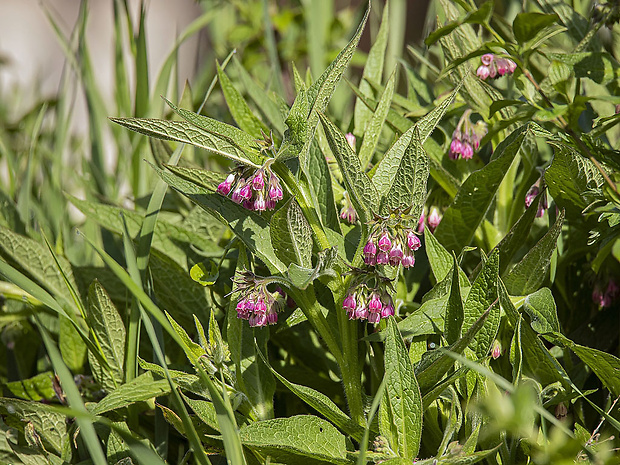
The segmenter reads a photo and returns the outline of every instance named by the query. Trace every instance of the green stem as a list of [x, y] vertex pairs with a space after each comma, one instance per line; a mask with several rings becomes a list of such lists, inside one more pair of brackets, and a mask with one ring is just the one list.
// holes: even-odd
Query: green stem
[[310, 225], [314, 233], [314, 238], [318, 247], [322, 250], [331, 247], [331, 244], [326, 236], [319, 218], [315, 209], [311, 207], [312, 203], [312, 198], [306, 186], [302, 183], [298, 183], [288, 168], [284, 165], [280, 163], [273, 163], [273, 169], [287, 187], [289, 191], [296, 199], [306, 219]]

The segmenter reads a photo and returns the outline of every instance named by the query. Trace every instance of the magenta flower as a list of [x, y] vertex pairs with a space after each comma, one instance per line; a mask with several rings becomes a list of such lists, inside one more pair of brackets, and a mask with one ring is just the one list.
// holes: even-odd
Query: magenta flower
[[441, 217], [437, 209], [438, 208], [433, 207], [428, 217], [428, 225], [432, 233], [434, 231], [441, 221]]
[[377, 262], [376, 261], [377, 248], [373, 241], [369, 240], [364, 247], [363, 251], [364, 259], [365, 263], [368, 265], [372, 265]]
[[494, 78], [506, 75], [512, 75], [516, 69], [516, 64], [512, 59], [498, 57], [495, 55], [490, 53], [481, 56], [481, 64], [477, 69], [476, 74], [480, 79], [485, 80], [488, 78]]
[[217, 188], [218, 193], [222, 194], [223, 195], [227, 195], [231, 192], [232, 186], [237, 176], [233, 173], [231, 173], [227, 176], [226, 180], [219, 184]]
[[356, 152], [356, 137], [350, 132], [346, 134], [345, 137], [350, 147], [352, 148], [353, 152]]
[[409, 230], [407, 233], [407, 244], [409, 248], [413, 251], [417, 251], [421, 246], [421, 242], [420, 240], [413, 230]]
[[466, 161], [472, 158], [475, 150], [479, 148], [481, 139], [487, 134], [487, 124], [480, 120], [474, 124], [470, 121], [471, 110], [467, 109], [463, 114], [453, 134], [448, 155], [450, 159], [457, 160], [461, 155]]
[[415, 265], [415, 256], [411, 253], [408, 252], [403, 255], [401, 262], [404, 268], [409, 268]]
[[371, 323], [376, 324], [383, 318], [394, 315], [394, 308], [391, 297], [385, 289], [386, 283], [381, 280], [376, 287], [369, 288], [364, 282], [353, 285], [343, 303], [343, 308], [347, 313], [349, 319], [367, 320]]
[[389, 262], [391, 266], [398, 266], [401, 262], [403, 255], [403, 251], [401, 246], [400, 243], [395, 244], [389, 252], [388, 258], [389, 256]]
[[257, 278], [252, 272], [247, 271], [242, 273], [234, 281], [237, 286], [235, 293], [239, 293], [236, 309], [238, 318], [248, 320], [250, 327], [257, 327], [277, 323], [277, 313], [283, 305], [284, 297], [277, 291], [272, 293], [267, 290], [265, 280]]
[[378, 247], [382, 252], [386, 252], [390, 250], [392, 246], [392, 242], [389, 235], [387, 231], [384, 231], [378, 241]]
[[263, 167], [254, 171], [250, 168], [238, 168], [234, 172], [229, 174], [226, 180], [217, 187], [217, 192], [222, 195], [227, 196], [232, 190], [231, 200], [249, 210], [253, 211], [262, 212], [266, 210], [273, 210], [276, 206], [277, 201], [283, 199], [283, 192], [279, 180], [269, 167], [270, 163], [269, 160]]

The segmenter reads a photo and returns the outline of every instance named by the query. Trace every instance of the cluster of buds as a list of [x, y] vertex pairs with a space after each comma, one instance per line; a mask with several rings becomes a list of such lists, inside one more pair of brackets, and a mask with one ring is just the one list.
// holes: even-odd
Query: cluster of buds
[[473, 124], [470, 120], [471, 110], [467, 109], [463, 114], [452, 136], [449, 153], [450, 159], [457, 160], [461, 155], [463, 159], [468, 160], [472, 158], [475, 151], [479, 148], [481, 139], [487, 134], [487, 126], [485, 122], [480, 120]]
[[277, 323], [278, 317], [277, 313], [283, 308], [284, 300], [281, 293], [277, 291], [272, 293], [267, 290], [267, 282], [259, 278], [249, 271], [245, 271], [237, 278], [234, 281], [237, 286], [234, 292], [239, 293], [236, 309], [238, 318], [248, 320], [250, 327], [258, 327], [275, 324]]
[[620, 293], [620, 289], [614, 280], [610, 279], [605, 289], [598, 283], [594, 287], [592, 295], [592, 299], [599, 307], [604, 308], [611, 306], [614, 301]]
[[511, 59], [499, 57], [491, 53], [482, 55], [481, 60], [482, 64], [478, 68], [476, 74], [480, 79], [485, 80], [489, 77], [493, 79], [506, 75], [510, 75], [513, 74], [516, 68], [516, 63]]
[[351, 224], [357, 220], [357, 214], [355, 209], [352, 204], [351, 200], [347, 192], [348, 191], [344, 191], [342, 202], [341, 201], [342, 207], [340, 213], [340, 218], [346, 221]]
[[401, 263], [405, 269], [414, 266], [415, 260], [414, 252], [420, 248], [421, 242], [416, 233], [413, 229], [405, 229], [399, 228], [395, 230], [384, 226], [375, 229], [370, 235], [366, 244], [363, 249], [364, 261], [368, 266], [383, 265], [397, 266]]
[[[538, 178], [540, 179], [533, 185], [531, 187], [527, 193], [525, 199], [525, 204], [526, 208], [529, 208], [536, 198], [544, 188], [544, 185], [542, 185], [542, 178]], [[549, 208], [546, 192], [543, 192], [541, 199], [539, 203], [538, 208], [536, 215], [537, 218], [543, 217], [544, 212]]]
[[[395, 310], [392, 299], [388, 291], [389, 282], [387, 279], [372, 275], [360, 274], [353, 280], [356, 284], [352, 285], [348, 293], [343, 302], [343, 307], [349, 318], [362, 321], [367, 320], [371, 323], [375, 324], [379, 323], [382, 318], [387, 318], [394, 315]], [[374, 286], [369, 285], [372, 280], [376, 281]]]
[[277, 202], [283, 198], [283, 191], [278, 177], [271, 170], [267, 162], [263, 167], [253, 170], [252, 168], [242, 167], [230, 173], [224, 182], [219, 184], [216, 191], [222, 195], [227, 196], [232, 192], [231, 198], [235, 203], [243, 205], [246, 209], [261, 212], [267, 210], [273, 210]]

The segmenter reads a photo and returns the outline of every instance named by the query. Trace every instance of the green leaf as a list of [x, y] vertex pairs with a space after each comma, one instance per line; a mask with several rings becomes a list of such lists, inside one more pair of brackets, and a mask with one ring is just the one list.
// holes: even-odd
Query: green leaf
[[556, 148], [552, 164], [545, 172], [544, 177], [553, 198], [560, 207], [575, 215], [581, 216], [581, 211], [594, 201], [603, 198], [602, 186], [604, 182], [604, 178], [593, 163], [568, 147], [562, 146]]
[[312, 415], [299, 415], [286, 418], [280, 418], [255, 422], [242, 427], [240, 431], [241, 440], [244, 445], [265, 455], [271, 456], [273, 460], [283, 463], [291, 463], [308, 464], [320, 461], [336, 464], [347, 464], [346, 453], [345, 436], [338, 432], [336, 428], [328, 422]]
[[234, 119], [241, 129], [255, 138], [261, 138], [263, 132], [268, 135], [270, 132], [268, 128], [254, 115], [242, 96], [234, 86], [231, 81], [217, 62], [217, 72], [219, 81], [228, 107]]
[[209, 286], [214, 284], [217, 280], [219, 276], [219, 269], [217, 264], [212, 260], [208, 260], [209, 268], [208, 270], [205, 262], [201, 262], [194, 265], [190, 270], [190, 275], [193, 280], [204, 286]]
[[490, 206], [505, 175], [517, 154], [526, 135], [530, 129], [530, 125], [525, 125], [510, 134], [507, 138], [500, 143], [495, 151], [495, 159], [481, 169], [471, 174], [462, 185], [454, 200], [443, 216], [442, 220], [436, 230], [435, 235], [448, 251], [460, 252], [462, 248], [470, 244], [478, 227], [482, 222]]
[[409, 214], [415, 219], [419, 218], [423, 210], [426, 199], [427, 192], [427, 182], [430, 171], [430, 164], [428, 156], [423, 148], [420, 133], [416, 125], [414, 133], [409, 144], [405, 150], [395, 173], [393, 173], [393, 182], [387, 194], [382, 198], [381, 209], [382, 214], [386, 214], [397, 209], [404, 210], [412, 206], [412, 208]]
[[164, 98], [166, 102], [175, 113], [192, 125], [208, 133], [225, 140], [245, 152], [257, 155], [259, 148], [254, 137], [246, 132], [235, 127], [222, 122], [176, 106], [171, 102]]
[[111, 121], [121, 125], [133, 131], [152, 137], [165, 140], [170, 140], [190, 144], [204, 149], [215, 154], [221, 155], [238, 163], [255, 167], [259, 167], [264, 159], [254, 151], [245, 151], [235, 143], [231, 143], [227, 138], [212, 134], [186, 121], [171, 121], [152, 119], [126, 118], [110, 118]]
[[381, 404], [379, 412], [379, 424], [381, 434], [386, 437], [392, 450], [404, 459], [413, 460], [418, 454], [420, 445], [422, 429], [422, 399], [419, 386], [404, 343], [394, 320], [391, 316], [388, 321], [384, 360], [386, 389]]
[[44, 445], [52, 452], [61, 454], [69, 438], [68, 430], [65, 415], [59, 413], [54, 411], [53, 407], [40, 403], [8, 398], [0, 398], [0, 410], [2, 413], [4, 421], [22, 430], [26, 423], [30, 422], [43, 441]]
[[430, 34], [424, 41], [427, 46], [429, 46], [433, 44], [443, 37], [447, 35], [461, 25], [466, 23], [479, 24], [486, 23], [490, 20], [493, 10], [494, 3], [492, 0], [484, 3], [477, 9], [467, 14], [463, 17], [455, 21], [450, 22], [444, 26], [439, 28]]
[[[180, 264], [185, 265], [187, 261], [186, 257], [192, 247], [196, 247], [205, 252], [220, 253], [221, 249], [205, 231], [211, 225], [205, 224], [204, 216], [201, 220], [201, 230], [192, 230], [189, 223], [183, 224], [174, 224], [159, 218], [153, 231], [152, 247], [168, 255]], [[144, 219], [142, 215], [136, 212], [113, 206], [81, 200], [68, 195], [69, 200], [85, 215], [110, 231], [122, 236], [125, 222], [129, 233], [133, 238], [139, 234]]]
[[[389, 3], [387, 0], [383, 9], [381, 24], [380, 28], [368, 54], [359, 86], [360, 93], [369, 97], [373, 96], [372, 88], [368, 81], [380, 82], [382, 77], [386, 50], [388, 41], [389, 19]], [[367, 108], [363, 101], [358, 98], [355, 103], [354, 114], [354, 134], [359, 137], [365, 134], [365, 130], [368, 122], [372, 115], [371, 111]]]
[[71, 321], [67, 317], [60, 316], [59, 319], [60, 329], [58, 345], [63, 359], [68, 368], [75, 374], [82, 372], [83, 365], [86, 359], [87, 351], [87, 347]]
[[365, 169], [371, 160], [377, 144], [389, 110], [391, 106], [393, 97], [397, 70], [394, 70], [391, 75], [380, 98], [375, 111], [365, 127], [362, 145], [359, 152], [359, 157], [362, 167]]
[[308, 159], [307, 155], [319, 121], [319, 115], [325, 111], [330, 100], [342, 76], [347, 68], [361, 37], [364, 28], [370, 12], [370, 1], [369, 6], [356, 32], [351, 40], [322, 74], [309, 88], [307, 94], [307, 99], [309, 103], [309, 110], [307, 120], [308, 135], [299, 156], [301, 168], [305, 171], [307, 168]]
[[327, 396], [322, 393], [311, 388], [300, 384], [296, 384], [289, 381], [270, 366], [263, 354], [259, 350], [259, 354], [264, 362], [270, 369], [274, 376], [292, 392], [308, 405], [326, 418], [343, 431], [350, 435], [358, 441], [363, 437], [364, 429], [356, 423], [346, 414]]
[[26, 400], [36, 401], [40, 401], [44, 399], [48, 400], [54, 398], [55, 394], [52, 383], [54, 372], [48, 371], [36, 375], [31, 378], [5, 383], [6, 388], [10, 391], [13, 396]]
[[203, 356], [207, 354], [204, 348], [192, 340], [187, 333], [172, 317], [168, 312], [164, 312], [167, 318], [171, 325], [171, 326], [178, 335], [181, 341], [183, 341], [182, 347], [187, 357], [192, 365], [197, 365], [199, 360]]
[[[381, 197], [387, 196], [397, 182], [396, 178], [400, 175], [399, 182], [406, 182], [406, 178], [424, 174], [410, 171], [416, 167], [411, 164], [416, 161], [415, 156], [422, 151], [422, 147], [430, 135], [453, 102], [462, 85], [458, 85], [444, 100], [414, 125], [407, 128], [400, 138], [396, 141], [377, 165], [372, 181]], [[419, 164], [424, 160], [417, 160]]]
[[[451, 254], [442, 246], [429, 229], [425, 229], [424, 233], [425, 243], [425, 249], [431, 268], [434, 277], [436, 282], [440, 282], [444, 280], [448, 274], [452, 269], [452, 265], [453, 259]], [[459, 268], [459, 272], [460, 286], [465, 287], [470, 286], [469, 280], [463, 271]]]
[[[57, 298], [61, 299], [74, 308], [73, 299], [62, 274], [58, 269], [55, 261], [48, 247], [32, 239], [17, 234], [10, 230], [0, 226], [0, 256], [4, 258], [9, 262], [17, 264], [23, 270], [37, 281]], [[58, 256], [58, 263], [73, 288], [77, 288], [73, 275], [71, 265], [66, 258]]]
[[[536, 0], [541, 9], [546, 13], [550, 14], [555, 13], [559, 18], [561, 23], [567, 27], [569, 35], [577, 42], [580, 42], [587, 34], [591, 28], [589, 21], [578, 13], [570, 4], [563, 2], [559, 2], [555, 0]], [[597, 39], [592, 43], [593, 49], [600, 46], [600, 41]]]
[[267, 220], [255, 212], [251, 212], [236, 204], [226, 197], [210, 192], [203, 188], [187, 181], [172, 173], [154, 168], [159, 175], [172, 187], [193, 201], [224, 224], [230, 227], [240, 240], [268, 266], [273, 273], [283, 272], [286, 268], [275, 254], [269, 234], [269, 229]]
[[614, 397], [620, 396], [620, 359], [611, 354], [592, 348], [582, 346], [573, 342], [559, 333], [555, 333], [551, 337], [572, 350], [596, 375], [611, 392]]
[[313, 281], [321, 276], [329, 275], [330, 276], [336, 276], [336, 272], [334, 268], [337, 262], [338, 256], [337, 249], [334, 247], [324, 250], [318, 253], [316, 265], [314, 268], [307, 268], [301, 267], [293, 263], [289, 266], [288, 273], [288, 278], [295, 287], [301, 290], [305, 290]]
[[447, 342], [451, 344], [456, 342], [460, 335], [464, 317], [464, 312], [460, 286], [459, 273], [461, 271], [456, 259], [456, 256], [453, 256], [453, 267], [451, 288], [446, 309], [445, 324], [445, 328], [444, 332]]
[[278, 105], [272, 100], [264, 89], [254, 79], [246, 70], [235, 55], [233, 58], [234, 67], [240, 79], [248, 94], [255, 103], [258, 108], [266, 117], [271, 126], [279, 133], [283, 135], [285, 128], [284, 118]]
[[[421, 392], [428, 393], [443, 377], [454, 365], [454, 359], [444, 352], [435, 350], [426, 352], [419, 364], [416, 367], [415, 372], [417, 377]], [[466, 332], [463, 336], [459, 338], [446, 349], [454, 353], [462, 353], [472, 342], [483, 328], [487, 320], [493, 309], [491, 306], [479, 318]]]
[[312, 241], [312, 232], [308, 223], [295, 199], [292, 198], [275, 212], [271, 218], [269, 231], [276, 256], [287, 266], [294, 262], [303, 267], [311, 267]]
[[364, 223], [371, 219], [371, 212], [377, 209], [379, 198], [376, 189], [368, 176], [365, 172], [358, 157], [348, 144], [345, 137], [337, 127], [327, 119], [324, 115], [320, 114], [321, 121], [326, 134], [329, 145], [338, 163], [347, 190], [361, 222]]
[[557, 14], [547, 14], [535, 12], [518, 13], [513, 22], [513, 32], [518, 42], [522, 44], [527, 41], [532, 39], [543, 29], [557, 22], [559, 18]]
[[278, 153], [277, 160], [285, 160], [291, 158], [297, 157], [304, 149], [305, 144], [308, 143], [308, 151], [310, 150], [311, 142], [309, 142], [308, 110], [309, 106], [307, 92], [304, 87], [299, 90], [287, 117], [285, 123], [287, 128], [284, 134], [284, 139]]
[[124, 377], [126, 331], [122, 320], [117, 310], [103, 286], [96, 280], [89, 286], [88, 297], [88, 306], [87, 321], [90, 329], [96, 338], [98, 347], [109, 366], [109, 369], [104, 369], [93, 355], [89, 353], [89, 361], [94, 376], [104, 387], [108, 392], [122, 384]]
[[523, 304], [523, 309], [530, 317], [530, 323], [533, 330], [540, 334], [560, 331], [560, 326], [557, 314], [556, 304], [550, 289], [545, 287], [525, 297]]
[[309, 164], [307, 172], [308, 180], [315, 198], [315, 204], [318, 206], [320, 217], [324, 226], [338, 233], [341, 232], [338, 212], [336, 206], [332, 181], [332, 176], [325, 156], [316, 141], [311, 145], [309, 155]]
[[490, 313], [487, 321], [470, 345], [471, 349], [475, 352], [478, 357], [485, 357], [488, 353], [499, 329], [500, 317], [500, 307], [498, 303], [499, 257], [499, 252], [493, 252], [488, 258], [484, 266], [472, 285], [463, 309], [464, 315], [462, 330], [463, 335], [480, 319], [481, 315], [490, 309]]
[[152, 373], [148, 372], [141, 375], [111, 392], [94, 407], [91, 412], [98, 415], [114, 410], [131, 405], [137, 402], [144, 401], [170, 393], [170, 386], [167, 379], [154, 380]]
[[561, 232], [565, 214], [563, 209], [555, 223], [533, 248], [531, 248], [521, 261], [514, 266], [507, 275], [504, 282], [509, 292], [513, 295], [524, 295], [529, 294], [537, 290], [546, 278], [546, 274], [550, 263], [552, 254], [556, 247], [557, 240]]

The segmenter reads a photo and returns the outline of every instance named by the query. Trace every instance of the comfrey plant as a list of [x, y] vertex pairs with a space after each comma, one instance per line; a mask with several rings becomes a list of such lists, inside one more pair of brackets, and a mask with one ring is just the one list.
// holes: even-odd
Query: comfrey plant
[[[506, 12], [525, 6], [511, 24], [492, 11], [499, 2], [436, 2], [443, 23], [427, 39], [426, 57], [384, 79], [392, 5], [386, 7], [362, 75], [337, 91], [356, 100], [327, 108], [352, 58], [369, 12], [349, 42], [322, 74], [292, 72], [291, 102], [273, 94], [283, 84], [276, 75], [267, 92], [238, 61], [223, 60], [209, 91], [220, 92], [232, 115], [227, 123], [203, 115], [224, 113], [212, 105], [195, 112], [172, 105], [161, 118], [113, 118], [114, 122], [151, 137], [154, 172], [160, 177], [146, 208], [136, 200], [136, 210], [71, 198], [98, 233], [92, 245], [101, 261], [71, 263], [76, 253], [59, 254], [69, 234], [46, 240], [48, 225], [28, 223], [27, 187], [0, 199], [0, 300], [3, 352], [20, 360], [18, 369], [43, 370], [12, 382], [0, 364], [0, 381], [12, 397], [0, 398], [0, 461], [12, 463], [148, 463], [259, 463], [368, 465], [377, 463], [410, 464], [616, 463], [619, 388], [616, 325], [619, 305], [617, 244], [620, 239], [617, 148], [617, 61], [601, 44], [596, 31], [617, 17], [616, 2], [609, 2], [590, 23], [566, 1], [515, 2]], [[397, 76], [406, 80], [407, 95], [398, 95]], [[256, 36], [272, 37], [266, 20]], [[469, 158], [479, 153], [470, 163], [453, 163], [449, 158]], [[312, 46], [312, 62], [325, 55]], [[145, 139], [134, 137], [136, 155]]]

